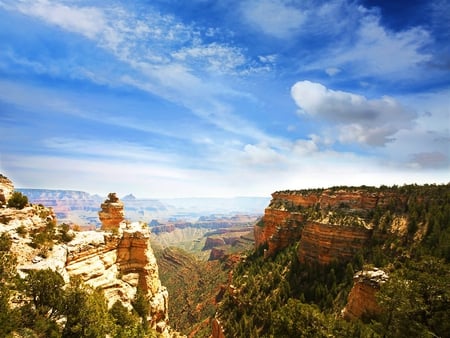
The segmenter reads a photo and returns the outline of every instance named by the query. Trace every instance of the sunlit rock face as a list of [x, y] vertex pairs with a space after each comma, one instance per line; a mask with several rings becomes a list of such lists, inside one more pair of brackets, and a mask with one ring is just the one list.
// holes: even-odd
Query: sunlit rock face
[[106, 230], [81, 232], [70, 230], [74, 238], [67, 243], [61, 243], [55, 239], [52, 246], [44, 257], [39, 248], [34, 248], [31, 244], [33, 235], [45, 230], [50, 224], [56, 224], [56, 218], [52, 209], [37, 205], [30, 206], [20, 210], [9, 208], [0, 208], [0, 233], [8, 232], [12, 239], [12, 250], [16, 255], [18, 264], [17, 268], [19, 273], [23, 275], [32, 270], [49, 268], [60, 273], [67, 284], [75, 277], [79, 277], [85, 284], [103, 290], [110, 307], [118, 300], [129, 309], [139, 288], [148, 299], [150, 306], [147, 318], [149, 326], [157, 330], [165, 337], [171, 336], [170, 329], [168, 325], [168, 291], [162, 286], [159, 278], [157, 262], [150, 244], [150, 233], [147, 225], [139, 222], [132, 223], [118, 220], [123, 220], [123, 207], [120, 201], [111, 199], [103, 204], [100, 216], [104, 221], [103, 225]]
[[[157, 262], [150, 244], [150, 234], [148, 228], [144, 223], [120, 223], [117, 234], [101, 231], [90, 231], [79, 233], [75, 239], [67, 245], [68, 254], [66, 268], [69, 276], [80, 276], [86, 284], [103, 290], [110, 306], [118, 300], [124, 305], [131, 309], [131, 303], [139, 287], [148, 298], [150, 303], [150, 311], [148, 315], [148, 319], [150, 326], [162, 332], [166, 332], [168, 319], [168, 291], [162, 286], [159, 278]], [[78, 235], [84, 236], [79, 238]]]
[[5, 204], [6, 204], [8, 200], [12, 194], [14, 190], [14, 186], [12, 181], [10, 180], [5, 176], [1, 174], [0, 175], [0, 205]]
[[357, 272], [354, 277], [354, 284], [348, 296], [347, 303], [341, 314], [345, 320], [354, 320], [363, 318], [365, 316], [372, 316], [381, 313], [381, 309], [376, 299], [376, 294], [380, 288], [380, 286], [388, 280], [388, 275], [382, 270], [375, 268]]
[[99, 218], [102, 224], [101, 229], [106, 231], [110, 231], [110, 230], [114, 231], [119, 229], [120, 224], [124, 219], [124, 204], [118, 198], [115, 193], [110, 193], [105, 201], [101, 205], [101, 209], [99, 212]]

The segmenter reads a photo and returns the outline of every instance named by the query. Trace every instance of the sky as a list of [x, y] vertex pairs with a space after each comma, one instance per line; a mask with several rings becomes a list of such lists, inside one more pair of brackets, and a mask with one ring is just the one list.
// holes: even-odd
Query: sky
[[103, 194], [114, 191], [121, 195], [132, 193], [139, 197], [206, 197], [269, 196], [273, 191], [348, 185], [440, 184], [450, 182], [450, 6], [450, 0], [407, 1], [345, 0], [143, 0], [129, 1], [71, 0], [0, 0], [0, 171], [21, 188], [71, 189]]

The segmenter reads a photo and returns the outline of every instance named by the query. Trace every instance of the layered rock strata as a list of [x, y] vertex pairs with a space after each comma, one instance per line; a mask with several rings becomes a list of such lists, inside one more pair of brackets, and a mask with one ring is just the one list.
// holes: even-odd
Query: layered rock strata
[[332, 259], [349, 260], [359, 250], [363, 247], [372, 234], [371, 225], [367, 221], [367, 216], [376, 209], [380, 210], [393, 205], [403, 208], [407, 200], [407, 195], [379, 189], [368, 189], [362, 188], [337, 188], [295, 191], [282, 191], [273, 193], [271, 202], [265, 210], [263, 218], [254, 226], [255, 248], [266, 247], [265, 255], [269, 256], [294, 243], [300, 242], [298, 258], [302, 261], [316, 261], [322, 264], [328, 264]]
[[257, 223], [254, 227], [255, 244], [257, 248], [263, 245], [267, 245], [266, 257], [275, 253], [279, 250], [288, 246], [296, 242], [300, 237], [303, 223], [305, 219], [303, 214], [295, 212], [291, 212], [285, 209], [276, 209], [271, 207], [265, 208], [265, 214], [261, 221]]
[[115, 193], [110, 193], [105, 201], [101, 205], [101, 209], [99, 212], [99, 218], [102, 224], [101, 229], [104, 230], [117, 230], [121, 222], [124, 221], [124, 205], [118, 198]]
[[357, 252], [362, 249], [370, 238], [371, 230], [362, 227], [354, 226], [340, 226], [332, 224], [325, 224], [317, 222], [308, 222], [303, 226], [299, 247], [297, 252], [299, 261], [303, 263], [308, 262], [317, 262], [322, 265], [328, 264], [335, 260], [341, 262], [350, 261]]

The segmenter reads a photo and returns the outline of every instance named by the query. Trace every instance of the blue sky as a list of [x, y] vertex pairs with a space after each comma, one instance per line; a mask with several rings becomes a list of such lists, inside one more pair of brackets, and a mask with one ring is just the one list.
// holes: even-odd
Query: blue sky
[[344, 185], [386, 185], [410, 183], [448, 183], [450, 177], [450, 0], [419, 1], [207, 0], [100, 1], [96, 0], [0, 0], [0, 171], [12, 179], [18, 187], [73, 189], [104, 194], [111, 191], [144, 197], [229, 196], [267, 196], [275, 190]]

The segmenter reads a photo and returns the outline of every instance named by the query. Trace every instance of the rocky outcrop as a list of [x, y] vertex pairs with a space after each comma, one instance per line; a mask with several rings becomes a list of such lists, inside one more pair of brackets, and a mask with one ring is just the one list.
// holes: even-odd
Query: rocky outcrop
[[223, 238], [219, 237], [207, 237], [205, 244], [202, 250], [208, 250], [217, 247], [222, 246], [226, 244]]
[[317, 262], [323, 265], [329, 264], [333, 260], [341, 262], [350, 261], [357, 252], [361, 250], [370, 238], [371, 230], [360, 226], [341, 226], [333, 224], [325, 224], [317, 222], [308, 222], [303, 226], [298, 253], [299, 261], [303, 263], [308, 262]]
[[381, 313], [381, 309], [376, 300], [376, 294], [383, 283], [387, 281], [388, 275], [383, 271], [376, 268], [357, 272], [354, 277], [354, 284], [348, 296], [347, 306], [340, 312], [345, 320], [354, 320], [366, 317], [367, 318]]
[[226, 254], [224, 249], [212, 248], [210, 254], [209, 259], [207, 260], [211, 261], [215, 260], [219, 260], [225, 257]]
[[[95, 231], [75, 232], [71, 231], [74, 238], [67, 243], [60, 242], [57, 237], [52, 242], [46, 255], [42, 256], [40, 248], [32, 244], [34, 235], [56, 225], [56, 219], [52, 210], [40, 205], [33, 205], [20, 210], [7, 208], [0, 208], [0, 233], [7, 232], [12, 236], [12, 251], [16, 254], [18, 265], [18, 272], [22, 275], [32, 270], [49, 268], [60, 273], [67, 283], [76, 276], [81, 278], [87, 285], [103, 290], [110, 307], [118, 300], [129, 309], [139, 288], [149, 300], [150, 308], [147, 318], [150, 327], [154, 328], [166, 337], [170, 336], [168, 322], [168, 292], [159, 279], [157, 262], [150, 244], [150, 233], [148, 227], [143, 223], [136, 222], [132, 223], [124, 222], [114, 226], [110, 220], [118, 217], [107, 218], [106, 229], [115, 231]], [[121, 204], [116, 201], [112, 201], [113, 204]]]
[[14, 186], [12, 181], [10, 180], [5, 176], [1, 174], [0, 175], [0, 205], [5, 204], [6, 204], [8, 200], [12, 194], [14, 190]]
[[124, 206], [115, 193], [110, 193], [105, 201], [101, 205], [101, 209], [99, 212], [99, 218], [102, 224], [101, 227], [102, 230], [110, 231], [114, 231], [118, 229], [120, 224], [124, 219]]

